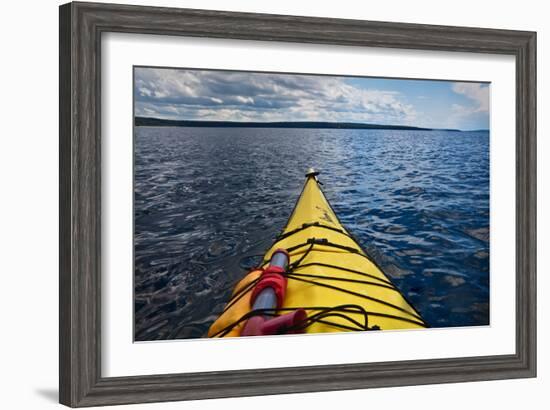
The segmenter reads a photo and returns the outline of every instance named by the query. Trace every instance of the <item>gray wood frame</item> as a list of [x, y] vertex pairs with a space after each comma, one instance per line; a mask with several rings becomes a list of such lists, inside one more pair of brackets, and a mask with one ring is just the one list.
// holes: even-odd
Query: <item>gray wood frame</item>
[[[60, 7], [60, 345], [60, 402], [72, 407], [334, 390], [532, 377], [536, 375], [536, 45], [536, 33], [531, 32], [272, 15], [86, 3], [70, 3]], [[302, 367], [107, 378], [101, 376], [100, 297], [101, 223], [101, 140], [100, 93], [101, 35], [106, 32], [119, 32], [293, 42], [411, 49], [503, 54], [514, 55], [516, 60], [516, 170], [516, 230], [516, 282], [517, 286], [516, 353], [509, 355]]]

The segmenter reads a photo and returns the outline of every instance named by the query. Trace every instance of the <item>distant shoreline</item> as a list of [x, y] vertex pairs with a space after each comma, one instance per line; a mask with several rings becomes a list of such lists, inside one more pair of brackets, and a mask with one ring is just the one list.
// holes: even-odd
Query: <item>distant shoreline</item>
[[[145, 117], [135, 117], [135, 126], [161, 126], [184, 127], [211, 127], [246, 128], [290, 128], [313, 129], [370, 129], [393, 130], [441, 131], [450, 131], [463, 132], [463, 130], [455, 129], [447, 129], [429, 128], [399, 125], [392, 125], [345, 122], [303, 122], [299, 121], [295, 122], [248, 122], [226, 121], [206, 121], [184, 120], [174, 120]], [[481, 132], [486, 130], [471, 130]]]

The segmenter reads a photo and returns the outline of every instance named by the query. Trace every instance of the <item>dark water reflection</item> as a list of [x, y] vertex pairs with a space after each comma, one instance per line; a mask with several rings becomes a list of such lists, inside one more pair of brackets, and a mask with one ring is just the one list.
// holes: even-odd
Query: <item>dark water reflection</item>
[[247, 255], [262, 254], [285, 223], [302, 187], [306, 167], [313, 166], [321, 170], [326, 194], [343, 223], [348, 227], [432, 326], [439, 327], [489, 324], [489, 136], [487, 132], [364, 130], [339, 130], [137, 127], [135, 138], [135, 340], [150, 340], [203, 337], [211, 323], [221, 311], [235, 283], [243, 274], [242, 265], [255, 260]]

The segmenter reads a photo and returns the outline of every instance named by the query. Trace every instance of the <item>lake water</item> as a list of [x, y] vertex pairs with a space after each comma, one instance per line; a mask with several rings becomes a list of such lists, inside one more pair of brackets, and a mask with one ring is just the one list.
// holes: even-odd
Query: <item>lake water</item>
[[318, 129], [137, 127], [135, 133], [135, 340], [153, 340], [203, 337], [228, 300], [235, 282], [258, 260], [284, 226], [304, 183], [304, 171], [311, 166], [320, 170], [325, 193], [340, 219], [419, 311], [431, 327], [486, 325], [489, 321], [489, 132]]

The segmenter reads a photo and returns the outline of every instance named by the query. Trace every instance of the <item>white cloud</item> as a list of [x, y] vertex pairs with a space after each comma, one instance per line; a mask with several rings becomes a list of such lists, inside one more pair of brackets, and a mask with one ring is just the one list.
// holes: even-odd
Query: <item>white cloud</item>
[[185, 70], [137, 68], [135, 74], [136, 114], [168, 118], [187, 119], [253, 121], [338, 121], [371, 122], [412, 125], [417, 116], [413, 106], [405, 102], [402, 95], [396, 92], [362, 88], [350, 84], [342, 77], [239, 72], [204, 70]]
[[489, 112], [489, 86], [485, 84], [481, 83], [453, 83], [452, 89], [455, 93], [463, 95], [473, 101], [476, 105], [466, 110], [472, 113], [479, 112]]
[[243, 103], [254, 104], [254, 99], [251, 97], [236, 96], [236, 98], [239, 102]]

